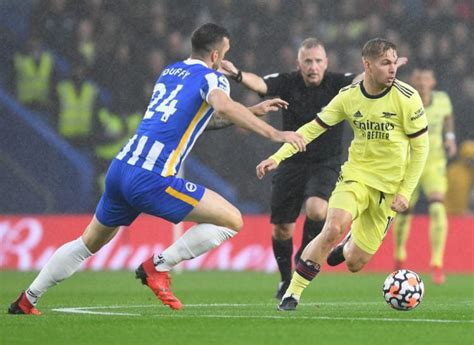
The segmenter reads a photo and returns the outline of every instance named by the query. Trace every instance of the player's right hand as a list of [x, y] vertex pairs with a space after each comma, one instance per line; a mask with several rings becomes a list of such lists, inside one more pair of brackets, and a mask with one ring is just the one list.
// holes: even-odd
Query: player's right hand
[[273, 140], [277, 142], [283, 142], [291, 144], [292, 146], [300, 152], [306, 151], [306, 144], [302, 135], [298, 133], [291, 131], [277, 131], [277, 133], [274, 139]]
[[268, 158], [257, 165], [256, 170], [257, 177], [260, 179], [262, 179], [266, 173], [267, 172], [276, 169], [278, 165], [276, 161], [270, 158]]
[[404, 196], [400, 194], [396, 194], [392, 202], [391, 206], [390, 206], [392, 210], [398, 213], [402, 213], [408, 210], [409, 205], [409, 201]]
[[221, 67], [220, 65], [219, 72], [220, 72], [227, 76], [234, 76], [238, 74], [238, 70], [231, 61], [226, 60], [222, 60], [221, 63]]

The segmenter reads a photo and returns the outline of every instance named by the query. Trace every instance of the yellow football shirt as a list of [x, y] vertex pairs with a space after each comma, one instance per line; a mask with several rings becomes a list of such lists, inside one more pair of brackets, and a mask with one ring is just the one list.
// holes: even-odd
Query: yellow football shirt
[[[422, 134], [426, 132], [428, 128], [427, 120], [421, 99], [417, 91], [409, 85], [396, 79], [392, 86], [388, 88], [381, 94], [374, 96], [367, 93], [362, 82], [356, 83], [341, 89], [338, 95], [316, 116], [316, 120], [305, 125], [298, 130], [305, 138], [307, 142], [312, 141], [326, 129], [344, 120], [349, 122], [354, 132], [354, 138], [350, 146], [348, 159], [342, 167], [342, 175], [344, 180], [356, 180], [380, 191], [390, 194], [400, 193], [409, 199], [417, 183], [423, 169], [428, 151], [428, 142]], [[271, 157], [278, 163], [297, 152], [291, 145], [285, 144]], [[419, 137], [424, 139], [411, 140]], [[412, 152], [410, 159], [410, 148]]]
[[428, 157], [429, 161], [445, 161], [446, 159], [445, 155], [443, 130], [445, 119], [452, 115], [452, 105], [448, 94], [442, 91], [433, 91], [430, 105], [426, 106], [425, 110], [429, 128], [429, 143], [430, 149]]

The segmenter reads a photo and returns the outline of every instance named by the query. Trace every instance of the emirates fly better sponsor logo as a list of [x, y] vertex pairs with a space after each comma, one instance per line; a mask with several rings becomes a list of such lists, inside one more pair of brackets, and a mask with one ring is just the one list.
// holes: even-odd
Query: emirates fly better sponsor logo
[[365, 121], [353, 120], [354, 126], [361, 131], [362, 136], [367, 138], [368, 140], [379, 139], [386, 140], [390, 140], [390, 133], [395, 127], [393, 123], [387, 122], [381, 122], [366, 120]]

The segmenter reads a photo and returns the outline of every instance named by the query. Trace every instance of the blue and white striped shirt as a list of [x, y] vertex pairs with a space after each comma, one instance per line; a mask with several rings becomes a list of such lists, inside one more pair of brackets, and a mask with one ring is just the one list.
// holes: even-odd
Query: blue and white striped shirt
[[164, 69], [155, 85], [152, 97], [144, 117], [135, 134], [117, 155], [116, 159], [147, 170], [155, 172], [165, 177], [175, 175], [179, 170], [181, 165], [191, 150], [197, 139], [204, 130], [214, 111], [207, 101], [209, 93], [215, 89], [222, 89], [228, 96], [230, 92], [229, 83], [225, 76], [207, 66], [202, 60], [189, 59], [168, 66]]

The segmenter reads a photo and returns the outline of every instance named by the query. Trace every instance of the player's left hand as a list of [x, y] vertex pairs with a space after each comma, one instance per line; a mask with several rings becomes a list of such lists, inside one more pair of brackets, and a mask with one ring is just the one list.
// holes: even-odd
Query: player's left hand
[[406, 212], [404, 211], [408, 210], [409, 204], [408, 200], [402, 195], [400, 194], [396, 194], [393, 200], [391, 205], [391, 209], [396, 212], [399, 213]]
[[266, 173], [267, 172], [276, 169], [278, 165], [275, 160], [274, 160], [270, 158], [263, 161], [259, 164], [257, 165], [256, 170], [257, 177], [260, 179], [262, 179]]
[[449, 158], [451, 158], [455, 156], [457, 152], [457, 148], [456, 141], [455, 139], [446, 139], [445, 141], [445, 145], [448, 157]]
[[279, 98], [276, 98], [272, 99], [266, 100], [255, 105], [249, 108], [256, 116], [263, 116], [272, 111], [277, 111], [280, 109], [287, 109], [289, 103]]
[[397, 62], [397, 67], [400, 67], [408, 63], [408, 58], [406, 57], [398, 57]]

